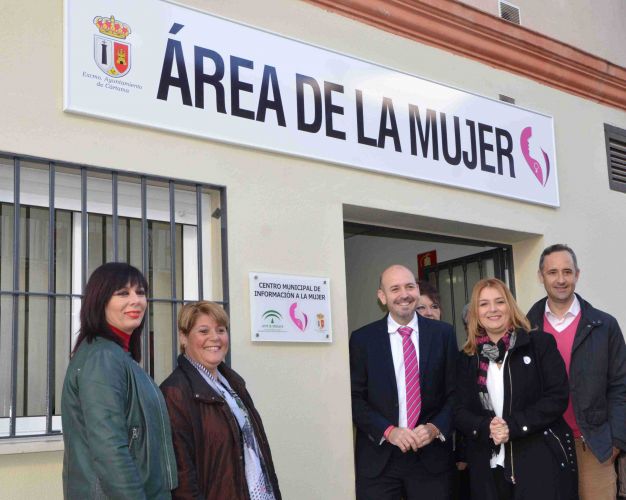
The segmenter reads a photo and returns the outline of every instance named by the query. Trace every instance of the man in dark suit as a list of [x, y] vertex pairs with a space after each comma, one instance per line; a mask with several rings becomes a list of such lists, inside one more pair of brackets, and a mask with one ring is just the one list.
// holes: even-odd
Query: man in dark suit
[[353, 333], [350, 340], [350, 360], [353, 421], [357, 429], [355, 457], [356, 463], [356, 487], [358, 500], [444, 500], [450, 497], [450, 475], [453, 465], [451, 448], [452, 404], [457, 346], [455, 336], [451, 325], [419, 316], [415, 313], [419, 292], [413, 273], [404, 266], [392, 265], [381, 274], [378, 298], [390, 313], [386, 317], [363, 327]]

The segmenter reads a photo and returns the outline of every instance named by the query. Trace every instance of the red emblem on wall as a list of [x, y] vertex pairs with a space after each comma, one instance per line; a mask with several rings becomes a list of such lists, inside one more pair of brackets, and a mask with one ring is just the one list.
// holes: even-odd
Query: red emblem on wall
[[432, 250], [427, 252], [418, 254], [417, 256], [418, 272], [418, 280], [425, 280], [424, 268], [438, 264], [437, 263], [437, 257], [436, 250]]

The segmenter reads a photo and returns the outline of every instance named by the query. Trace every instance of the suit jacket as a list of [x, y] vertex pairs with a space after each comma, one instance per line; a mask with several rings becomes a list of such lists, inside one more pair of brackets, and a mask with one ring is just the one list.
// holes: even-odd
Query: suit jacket
[[[386, 441], [380, 444], [385, 430], [391, 425], [397, 426], [399, 418], [397, 387], [386, 317], [354, 331], [350, 339], [350, 355], [352, 414], [357, 431], [356, 440], [356, 468], [357, 478], [361, 475], [372, 478], [380, 475], [388, 461], [394, 447]], [[438, 439], [416, 452], [406, 453], [417, 453], [426, 469], [434, 473], [442, 472], [452, 466], [452, 453], [451, 440], [454, 385], [458, 347], [452, 326], [446, 323], [418, 316], [420, 385], [422, 404], [418, 425], [430, 422], [438, 428], [447, 441], [442, 442]]]

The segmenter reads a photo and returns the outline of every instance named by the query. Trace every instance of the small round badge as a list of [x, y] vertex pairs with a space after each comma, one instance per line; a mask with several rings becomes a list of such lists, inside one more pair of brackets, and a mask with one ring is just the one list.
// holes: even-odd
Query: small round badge
[[523, 359], [524, 363], [527, 364], [527, 365], [531, 363], [531, 358], [528, 356], [524, 356]]

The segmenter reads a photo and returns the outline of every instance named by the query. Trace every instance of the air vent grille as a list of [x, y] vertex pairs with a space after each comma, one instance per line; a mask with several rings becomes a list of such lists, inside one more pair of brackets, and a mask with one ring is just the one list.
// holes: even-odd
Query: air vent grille
[[520, 17], [520, 9], [516, 6], [506, 2], [501, 1], [499, 2], [500, 16], [501, 18], [513, 23], [517, 24], [521, 24]]
[[626, 192], [626, 130], [618, 129], [605, 124], [605, 129], [607, 152], [607, 158], [610, 188], [615, 191]]

